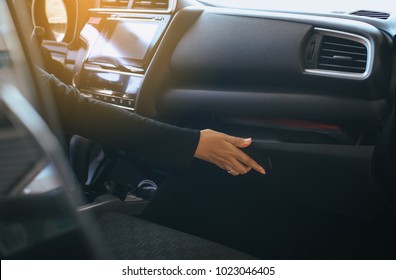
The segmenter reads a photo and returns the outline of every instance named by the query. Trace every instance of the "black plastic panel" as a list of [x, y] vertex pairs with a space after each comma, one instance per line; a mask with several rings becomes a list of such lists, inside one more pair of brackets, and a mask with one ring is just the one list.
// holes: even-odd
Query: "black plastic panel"
[[[380, 120], [387, 114], [386, 99], [389, 93], [391, 67], [389, 43], [384, 35], [373, 26], [362, 22], [310, 15], [305, 16], [299, 15], [217, 9], [188, 8], [179, 11], [166, 34], [146, 74], [137, 102], [137, 113], [155, 118], [161, 114], [186, 113], [191, 112], [227, 114], [238, 112], [249, 113], [259, 116], [344, 120]], [[304, 72], [304, 56], [308, 41], [314, 31], [314, 27], [359, 35], [367, 39], [373, 47], [373, 65], [371, 75], [362, 79], [322, 76]]]
[[299, 93], [277, 92], [244, 92], [175, 89], [166, 92], [161, 100], [160, 114], [169, 115], [178, 117], [199, 114], [228, 115], [226, 114], [251, 116], [267, 118], [295, 118], [311, 120], [344, 120], [359, 121], [380, 120], [384, 118], [389, 111], [389, 107], [384, 99], [371, 101], [354, 98]]
[[369, 174], [369, 167], [373, 150], [373, 146], [357, 146], [305, 144], [266, 143], [259, 140], [255, 140], [249, 150], [259, 161], [270, 160], [272, 168], [265, 177], [261, 179], [261, 187], [276, 190], [278, 198], [282, 198], [292, 203], [299, 203], [307, 207], [325, 210], [329, 212], [337, 212], [342, 215], [354, 217], [367, 218], [371, 209], [369, 205], [371, 199], [371, 190]]
[[170, 66], [176, 79], [199, 83], [209, 83], [213, 84], [226, 83], [249, 85], [253, 83], [260, 85], [265, 85], [285, 82], [285, 78], [297, 78], [301, 71], [300, 47], [307, 32], [311, 29], [311, 25], [260, 18], [243, 17], [210, 13], [204, 13], [195, 24], [191, 27], [178, 44], [172, 56]]

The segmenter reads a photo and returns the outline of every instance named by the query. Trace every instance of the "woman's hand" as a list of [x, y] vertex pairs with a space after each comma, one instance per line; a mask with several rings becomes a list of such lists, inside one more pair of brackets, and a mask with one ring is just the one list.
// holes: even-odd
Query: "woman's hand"
[[252, 142], [252, 138], [243, 138], [235, 137], [222, 133], [208, 129], [204, 130], [201, 130], [199, 143], [194, 155], [195, 157], [212, 163], [225, 170], [232, 175], [236, 176], [240, 174], [246, 174], [252, 169], [253, 169], [262, 174], [266, 174], [266, 170], [239, 148], [247, 148]]

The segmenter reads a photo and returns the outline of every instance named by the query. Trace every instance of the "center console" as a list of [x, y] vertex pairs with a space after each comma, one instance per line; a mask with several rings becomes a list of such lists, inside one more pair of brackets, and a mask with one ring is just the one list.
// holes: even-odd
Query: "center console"
[[140, 89], [147, 66], [152, 58], [160, 40], [170, 21], [171, 17], [169, 14], [164, 14], [136, 13], [123, 11], [100, 10], [93, 12], [81, 33], [81, 37], [86, 41], [88, 47], [86, 57], [76, 80], [75, 83], [82, 93], [90, 97], [107, 102], [119, 107], [134, 111], [136, 97]]

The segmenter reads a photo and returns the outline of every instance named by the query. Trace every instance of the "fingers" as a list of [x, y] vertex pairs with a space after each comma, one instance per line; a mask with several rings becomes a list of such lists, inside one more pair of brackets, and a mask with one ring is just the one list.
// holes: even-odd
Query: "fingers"
[[266, 170], [250, 157], [242, 151], [238, 150], [238, 152], [233, 158], [229, 158], [226, 164], [225, 165], [225, 169], [228, 171], [232, 170], [234, 172], [227, 172], [234, 176], [247, 173], [252, 169], [253, 169], [262, 174], [266, 174]]
[[234, 176], [238, 176], [240, 174], [238, 173], [232, 169], [228, 171], [229, 174]]
[[240, 174], [246, 174], [252, 169], [253, 169], [262, 174], [266, 174], [265, 169], [240, 149], [248, 147], [252, 142], [252, 138], [244, 138], [236, 137], [208, 129], [199, 131], [201, 132], [200, 139], [194, 155], [195, 157], [212, 163], [225, 170], [232, 175], [236, 176]]
[[[241, 150], [237, 149], [237, 153], [236, 158], [232, 163], [234, 167], [234, 170], [238, 172], [240, 174], [245, 174], [248, 172], [252, 169], [253, 169], [262, 174], [266, 174], [266, 173], [265, 169], [249, 156]], [[252, 142], [252, 138], [243, 138], [231, 136], [227, 135], [226, 141], [239, 148], [245, 148], [249, 146]]]
[[250, 138], [243, 138], [231, 136], [227, 135], [227, 136], [225, 140], [230, 143], [239, 148], [245, 148], [247, 147], [252, 143], [252, 139]]
[[243, 174], [242, 175], [247, 173], [253, 168], [245, 165], [239, 161], [235, 159], [232, 159], [230, 163], [230, 166], [231, 164], [233, 170], [239, 174]]
[[249, 156], [245, 153], [241, 151], [241, 153], [238, 159], [241, 162], [245, 165], [264, 175], [266, 174], [266, 173], [265, 169]]
[[232, 164], [226, 165], [228, 166], [224, 169], [231, 175], [236, 176], [245, 174], [251, 170], [251, 168], [249, 167], [247, 167], [242, 164], [238, 162], [233, 162]]

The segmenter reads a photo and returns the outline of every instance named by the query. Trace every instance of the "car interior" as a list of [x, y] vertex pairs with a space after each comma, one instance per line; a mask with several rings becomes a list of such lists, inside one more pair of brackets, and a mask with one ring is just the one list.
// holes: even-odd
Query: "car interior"
[[[1, 3], [0, 76], [0, 256], [4, 259], [365, 259], [396, 259], [396, 10], [390, 3], [389, 8], [369, 9], [365, 3], [343, 4], [341, 0], [320, 11], [274, 8], [265, 1], [175, 0], [8, 0]], [[181, 170], [159, 164], [116, 148], [104, 146], [94, 140], [62, 131], [49, 87], [37, 76], [37, 65], [66, 84], [75, 86], [82, 95], [158, 121], [199, 130], [208, 128], [241, 137], [251, 137], [254, 143], [244, 150], [267, 170], [266, 176], [252, 172], [235, 177], [211, 164], [194, 159], [191, 168]]]

